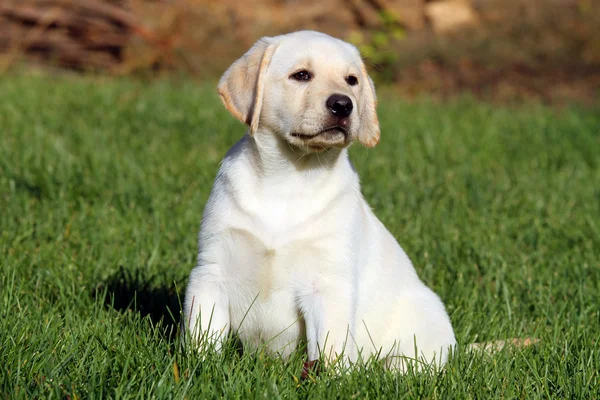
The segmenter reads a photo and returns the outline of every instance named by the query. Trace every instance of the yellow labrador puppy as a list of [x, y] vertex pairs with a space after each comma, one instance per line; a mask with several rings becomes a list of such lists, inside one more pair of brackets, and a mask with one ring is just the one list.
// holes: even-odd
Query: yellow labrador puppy
[[372, 148], [378, 143], [380, 135], [373, 84], [355, 46], [315, 31], [301, 31], [275, 37], [262, 38], [226, 71], [219, 83], [218, 91], [227, 109], [239, 120], [249, 125], [247, 133], [225, 156], [204, 212], [200, 233], [197, 265], [191, 273], [184, 306], [188, 337], [202, 347], [211, 342], [219, 350], [223, 338], [231, 331], [236, 332], [246, 349], [264, 345], [273, 352], [286, 358], [302, 340], [306, 340], [309, 361], [322, 356], [328, 363], [340, 355], [347, 363], [376, 355], [390, 365], [404, 370], [406, 357], [442, 365], [455, 339], [449, 318], [440, 299], [420, 281], [409, 259], [395, 239], [373, 213], [361, 194], [358, 175], [349, 161], [347, 149], [354, 140]]

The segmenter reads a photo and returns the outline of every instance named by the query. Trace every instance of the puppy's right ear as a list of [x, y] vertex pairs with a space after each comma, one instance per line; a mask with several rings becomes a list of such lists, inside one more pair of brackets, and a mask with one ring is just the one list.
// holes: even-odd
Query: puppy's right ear
[[231, 114], [242, 122], [249, 125], [251, 136], [256, 131], [261, 110], [264, 90], [264, 76], [276, 47], [274, 38], [264, 37], [259, 40], [240, 58], [229, 67], [220, 79], [218, 86], [218, 92], [224, 105]]

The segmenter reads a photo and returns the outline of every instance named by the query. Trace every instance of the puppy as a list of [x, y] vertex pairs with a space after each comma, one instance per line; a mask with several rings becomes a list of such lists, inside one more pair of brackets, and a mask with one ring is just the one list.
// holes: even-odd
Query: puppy
[[226, 71], [218, 84], [218, 91], [225, 106], [235, 117], [249, 126], [247, 133], [225, 156], [204, 212], [200, 233], [197, 266], [192, 270], [185, 298], [184, 309], [187, 337], [201, 349], [209, 343], [219, 350], [223, 339], [233, 330], [247, 350], [262, 346], [285, 358], [301, 343], [306, 343], [309, 360], [356, 362], [375, 355], [389, 366], [404, 370], [409, 359], [442, 365], [455, 341], [450, 320], [440, 299], [421, 282], [407, 255], [371, 210], [361, 194], [358, 177], [348, 158], [347, 147], [355, 141], [372, 148], [380, 139], [374, 87], [356, 48], [348, 43], [315, 31], [302, 31], [274, 37], [262, 38]]

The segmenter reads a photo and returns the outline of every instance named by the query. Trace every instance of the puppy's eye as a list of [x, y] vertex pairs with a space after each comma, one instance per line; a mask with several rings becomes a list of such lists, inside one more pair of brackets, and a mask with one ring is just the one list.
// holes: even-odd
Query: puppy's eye
[[297, 72], [290, 76], [290, 78], [291, 78], [298, 81], [309, 81], [312, 79], [312, 75], [307, 71], [306, 70], [302, 70], [302, 71]]
[[346, 76], [346, 81], [350, 86], [354, 86], [354, 85], [358, 84], [358, 81], [356, 77], [351, 75], [347, 77]]

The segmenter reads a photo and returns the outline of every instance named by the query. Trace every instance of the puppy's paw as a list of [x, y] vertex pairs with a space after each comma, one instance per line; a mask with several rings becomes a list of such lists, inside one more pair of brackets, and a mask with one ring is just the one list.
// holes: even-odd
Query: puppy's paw
[[301, 380], [305, 380], [309, 378], [310, 376], [314, 375], [318, 375], [321, 371], [321, 365], [318, 360], [314, 360], [312, 361], [308, 361], [303, 364], [303, 370], [301, 376]]

